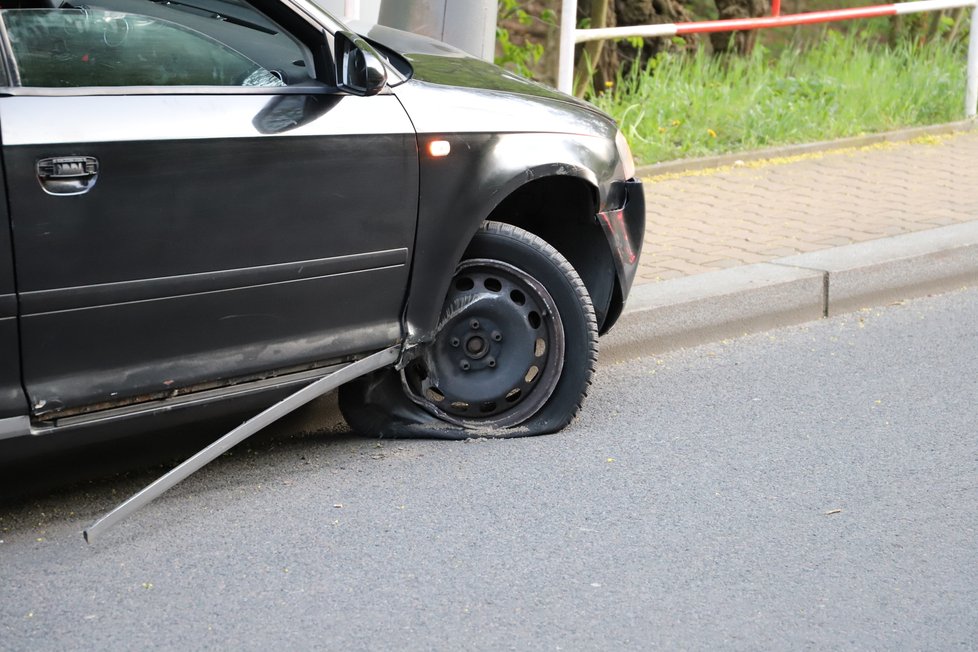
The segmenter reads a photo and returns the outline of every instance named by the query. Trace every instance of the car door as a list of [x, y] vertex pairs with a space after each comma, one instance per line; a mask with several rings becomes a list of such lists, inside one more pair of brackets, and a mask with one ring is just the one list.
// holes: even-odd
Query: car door
[[14, 272], [6, 196], [4, 185], [0, 179], [0, 439], [10, 436], [22, 434], [26, 427], [23, 418], [26, 413], [27, 404], [21, 388], [20, 377], [19, 342], [17, 323], [17, 305], [14, 280]]
[[308, 22], [301, 39], [277, 22], [244, 3], [228, 2], [222, 14], [191, 3], [154, 3], [143, 0], [114, 0], [107, 8], [1, 11], [13, 80], [0, 102], [0, 125], [19, 293], [23, 383], [35, 416], [85, 411], [292, 371], [386, 346], [397, 340], [416, 220], [418, 176], [416, 140], [409, 120], [392, 94], [358, 97], [339, 93], [324, 80], [323, 43], [310, 43]]

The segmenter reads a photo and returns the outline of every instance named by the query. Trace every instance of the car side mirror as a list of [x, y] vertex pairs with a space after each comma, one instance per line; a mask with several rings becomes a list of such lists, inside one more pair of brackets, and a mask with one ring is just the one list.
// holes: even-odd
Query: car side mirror
[[387, 72], [380, 56], [364, 39], [351, 32], [339, 31], [334, 34], [335, 48], [336, 76], [337, 87], [354, 95], [365, 96], [375, 95], [383, 89], [387, 81]]

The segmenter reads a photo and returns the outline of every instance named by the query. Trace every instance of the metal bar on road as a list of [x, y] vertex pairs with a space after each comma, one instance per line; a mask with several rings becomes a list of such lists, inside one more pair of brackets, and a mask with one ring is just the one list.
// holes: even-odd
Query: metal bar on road
[[315, 399], [347, 382], [396, 362], [400, 352], [400, 346], [394, 346], [352, 363], [344, 368], [301, 389], [246, 421], [188, 459], [122, 503], [82, 533], [89, 544], [100, 534], [153, 500], [172, 487], [261, 429]]

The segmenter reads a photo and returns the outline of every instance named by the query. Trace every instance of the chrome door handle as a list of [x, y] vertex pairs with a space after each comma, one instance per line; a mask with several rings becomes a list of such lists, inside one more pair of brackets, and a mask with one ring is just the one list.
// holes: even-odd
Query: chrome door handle
[[99, 168], [98, 160], [94, 157], [88, 156], [46, 158], [36, 161], [36, 174], [42, 189], [47, 193], [53, 195], [76, 195], [86, 193], [94, 186], [98, 176]]

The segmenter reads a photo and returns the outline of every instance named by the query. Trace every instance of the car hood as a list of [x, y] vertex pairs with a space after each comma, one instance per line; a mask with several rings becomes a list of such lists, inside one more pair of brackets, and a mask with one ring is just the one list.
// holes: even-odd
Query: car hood
[[593, 112], [610, 120], [611, 118], [589, 103], [518, 75], [474, 57], [459, 49], [434, 39], [380, 25], [373, 25], [364, 36], [368, 39], [397, 52], [409, 62], [413, 70], [412, 78], [426, 82], [444, 85], [504, 92], [527, 96], [554, 100]]

